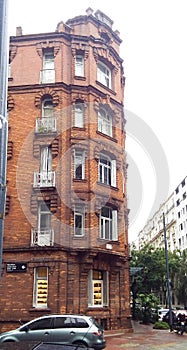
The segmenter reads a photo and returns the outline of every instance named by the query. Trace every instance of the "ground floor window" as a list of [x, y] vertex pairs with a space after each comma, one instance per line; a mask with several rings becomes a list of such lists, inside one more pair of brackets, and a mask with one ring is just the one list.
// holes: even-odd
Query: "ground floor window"
[[39, 308], [43, 307], [47, 307], [48, 293], [48, 268], [46, 267], [37, 267], [39, 268], [35, 268], [34, 275], [34, 283], [33, 302], [33, 306]]
[[108, 273], [107, 271], [95, 270], [90, 270], [88, 277], [88, 306], [97, 307], [107, 306], [108, 304]]

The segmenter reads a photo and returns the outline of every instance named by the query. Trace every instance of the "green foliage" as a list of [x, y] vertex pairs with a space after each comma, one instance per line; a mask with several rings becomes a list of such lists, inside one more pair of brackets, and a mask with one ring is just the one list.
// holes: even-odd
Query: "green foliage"
[[[146, 295], [154, 294], [158, 296], [161, 291], [166, 291], [166, 260], [165, 249], [154, 249], [151, 245], [147, 245], [140, 250], [132, 249], [131, 254], [132, 259], [130, 265], [131, 269], [134, 268], [134, 273], [131, 277], [131, 288], [133, 303], [133, 317], [135, 317], [135, 308], [137, 299], [141, 294]], [[175, 287], [175, 292], [178, 298], [179, 302], [186, 306], [187, 306], [187, 251], [176, 251], [172, 252], [168, 251], [169, 272], [170, 278], [171, 289]]]
[[176, 284], [176, 293], [179, 303], [183, 304], [185, 308], [186, 306], [187, 308], [187, 251], [185, 250], [182, 251], [178, 253], [179, 264], [177, 273]]
[[139, 294], [138, 296], [138, 300], [141, 306], [142, 316], [142, 322], [145, 324], [149, 324], [151, 321], [152, 323], [153, 315], [153, 309], [157, 309], [156, 308], [159, 302], [158, 298], [152, 293], [150, 294]]
[[157, 323], [156, 321], [153, 327], [155, 329], [169, 329], [170, 327], [168, 323], [159, 321]]

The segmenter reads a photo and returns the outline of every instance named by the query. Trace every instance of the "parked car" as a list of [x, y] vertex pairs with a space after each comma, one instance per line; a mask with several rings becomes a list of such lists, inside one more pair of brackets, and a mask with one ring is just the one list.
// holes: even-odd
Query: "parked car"
[[93, 317], [82, 315], [49, 315], [47, 316], [39, 317], [25, 324], [14, 330], [3, 333], [0, 334], [0, 343], [9, 342], [43, 342], [61, 344], [66, 344], [80, 346], [89, 347], [99, 350], [105, 348], [106, 344], [103, 330]]
[[162, 309], [158, 309], [158, 321], [163, 321], [163, 317], [168, 313], [169, 309], [168, 309], [160, 308]]

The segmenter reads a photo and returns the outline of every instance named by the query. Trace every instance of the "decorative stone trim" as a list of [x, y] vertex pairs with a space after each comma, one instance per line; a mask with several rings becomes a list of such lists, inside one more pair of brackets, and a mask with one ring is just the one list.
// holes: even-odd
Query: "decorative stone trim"
[[13, 142], [8, 140], [7, 149], [7, 160], [11, 159], [13, 155]]
[[15, 104], [14, 99], [12, 96], [13, 95], [8, 95], [7, 104], [8, 113], [9, 112], [13, 109]]
[[56, 41], [43, 41], [45, 42], [41, 42], [36, 45], [36, 50], [41, 59], [43, 58], [43, 49], [54, 48], [54, 56], [55, 58], [58, 53], [60, 49], [60, 42]]
[[12, 62], [15, 56], [16, 56], [17, 50], [17, 46], [10, 46], [9, 55], [9, 62]]
[[115, 154], [119, 151], [114, 147], [112, 149], [112, 153], [111, 150], [111, 143], [101, 142], [97, 144], [97, 145], [94, 149], [94, 158], [98, 161], [99, 161], [100, 155], [103, 152], [107, 153], [110, 156], [114, 158], [115, 156], [116, 162], [116, 166], [118, 171], [121, 167], [121, 158], [117, 155]]
[[[40, 158], [40, 147], [44, 145], [47, 145], [46, 140], [39, 139], [35, 139], [33, 143], [33, 156], [36, 158]], [[59, 138], [54, 138], [51, 143], [49, 141], [48, 145], [51, 145], [52, 154], [52, 158], [54, 158], [59, 155]]]
[[5, 211], [5, 215], [8, 215], [9, 214], [10, 206], [11, 196], [10, 195], [6, 195], [6, 200]]
[[113, 122], [114, 125], [119, 123], [121, 116], [121, 112], [117, 107], [114, 109], [113, 110], [113, 106], [110, 101], [110, 95], [107, 94], [105, 99], [100, 97], [94, 100], [94, 108], [97, 113], [98, 113], [100, 108], [102, 108], [109, 112], [112, 116]]
[[59, 96], [56, 92], [56, 91], [48, 87], [47, 87], [43, 89], [35, 96], [35, 107], [40, 108], [41, 108], [42, 104], [42, 98], [46, 95], [50, 95], [52, 97], [53, 101], [53, 106], [57, 106], [58, 105], [60, 101], [60, 97]]
[[72, 43], [71, 47], [72, 55], [75, 58], [77, 52], [81, 52], [81, 50], [84, 55], [84, 59], [86, 60], [88, 58], [89, 54], [89, 46], [81, 42], [77, 42], [79, 43]]
[[102, 59], [107, 60], [112, 66], [117, 73], [119, 65], [119, 64], [112, 54], [108, 48], [107, 49], [103, 47], [93, 47], [93, 55], [95, 59], [96, 63], [97, 63], [100, 57], [102, 57]]
[[58, 206], [58, 197], [57, 193], [41, 192], [37, 193], [31, 195], [30, 204], [31, 213], [36, 215], [38, 211], [38, 202], [41, 201], [48, 202], [50, 206], [50, 209], [51, 213], [56, 213]]

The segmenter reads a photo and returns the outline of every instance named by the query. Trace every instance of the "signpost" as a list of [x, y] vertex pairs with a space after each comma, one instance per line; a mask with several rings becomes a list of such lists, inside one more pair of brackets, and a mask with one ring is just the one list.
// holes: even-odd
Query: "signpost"
[[3, 240], [4, 224], [4, 218], [6, 199], [6, 172], [7, 150], [8, 128], [7, 103], [8, 74], [8, 35], [7, 14], [8, 0], [0, 0], [0, 277], [1, 279], [2, 263]]

